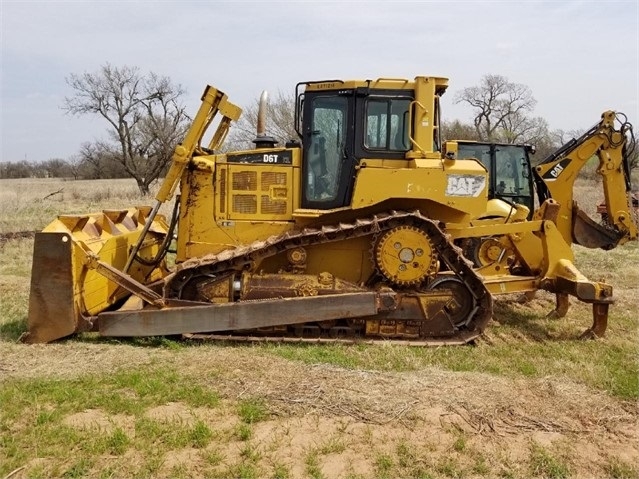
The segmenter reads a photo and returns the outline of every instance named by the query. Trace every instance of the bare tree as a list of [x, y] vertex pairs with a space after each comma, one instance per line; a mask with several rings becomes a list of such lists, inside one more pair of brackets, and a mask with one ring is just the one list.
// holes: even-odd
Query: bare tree
[[100, 147], [99, 143], [84, 142], [81, 146], [78, 156], [81, 164], [89, 165], [92, 171], [92, 175], [93, 179], [97, 179], [104, 178], [104, 172], [106, 168], [104, 160], [104, 153]]
[[479, 140], [476, 130], [473, 125], [461, 122], [462, 121], [456, 119], [451, 121], [443, 120], [441, 125], [442, 131], [442, 135], [445, 140], [470, 140], [475, 141]]
[[184, 92], [180, 85], [173, 85], [169, 78], [152, 73], [143, 77], [135, 67], [116, 67], [106, 64], [97, 73], [71, 74], [66, 81], [74, 91], [74, 95], [65, 99], [64, 107], [69, 113], [78, 115], [95, 114], [104, 118], [109, 125], [109, 141], [97, 142], [91, 151], [85, 148], [80, 152], [94, 167], [107, 156], [120, 163], [128, 175], [134, 178], [142, 194], [148, 194], [150, 185], [155, 181], [169, 164], [174, 146], [184, 134], [188, 117], [180, 100]]
[[74, 180], [78, 180], [81, 174], [83, 169], [87, 164], [81, 154], [71, 155], [67, 160], [68, 167], [74, 179]]
[[[288, 95], [278, 92], [277, 96], [269, 99], [266, 117], [266, 134], [277, 140], [280, 146], [284, 146], [287, 141], [298, 138], [297, 134], [294, 127], [294, 117], [295, 99], [294, 95]], [[248, 107], [244, 108], [242, 115], [238, 121], [234, 125], [225, 146], [227, 151], [245, 149], [250, 149], [254, 147], [253, 141], [256, 137], [257, 131], [257, 121], [259, 106], [259, 98], [256, 98]]]
[[479, 86], [467, 87], [457, 94], [454, 99], [455, 103], [467, 103], [473, 108], [474, 114], [473, 123], [478, 137], [483, 141], [521, 142], [528, 141], [527, 133], [539, 127], [540, 122], [530, 120], [527, 116], [534, 108], [536, 101], [533, 97], [530, 89], [524, 85], [510, 82], [507, 78], [499, 75], [487, 75], [482, 78]]
[[46, 177], [53, 178], [61, 178], [65, 176], [69, 171], [68, 165], [66, 161], [60, 158], [51, 158], [41, 163], [41, 167], [46, 171]]
[[529, 117], [519, 112], [505, 117], [503, 123], [503, 128], [501, 131], [501, 139], [507, 143], [525, 143], [536, 144], [543, 141], [551, 135], [549, 129], [547, 121], [540, 117]]

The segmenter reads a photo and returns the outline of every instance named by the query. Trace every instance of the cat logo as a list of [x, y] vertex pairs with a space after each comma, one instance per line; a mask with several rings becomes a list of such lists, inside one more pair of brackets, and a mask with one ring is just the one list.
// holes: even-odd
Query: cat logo
[[447, 176], [447, 181], [446, 196], [474, 197], [478, 197], [485, 188], [486, 182], [486, 177], [482, 175], [470, 175], [452, 174]]
[[548, 181], [552, 181], [558, 178], [563, 172], [570, 163], [572, 159], [568, 158], [565, 158], [559, 162], [543, 175], [543, 179]]
[[556, 178], [560, 175], [564, 168], [563, 168], [561, 164], [557, 164], [554, 168], [550, 170], [550, 175]]

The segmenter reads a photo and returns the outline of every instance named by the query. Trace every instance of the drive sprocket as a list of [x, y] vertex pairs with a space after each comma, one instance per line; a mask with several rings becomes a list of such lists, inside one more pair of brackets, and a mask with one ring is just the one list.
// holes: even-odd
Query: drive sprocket
[[373, 247], [373, 253], [376, 266], [380, 274], [390, 282], [395, 285], [403, 287], [416, 285], [421, 283], [437, 272], [438, 266], [437, 256], [433, 245], [426, 232], [414, 226], [404, 225], [395, 227], [382, 235]]

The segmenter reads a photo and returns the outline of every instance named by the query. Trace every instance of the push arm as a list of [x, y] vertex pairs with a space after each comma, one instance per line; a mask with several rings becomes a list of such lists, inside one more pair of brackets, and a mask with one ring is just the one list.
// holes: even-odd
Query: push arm
[[238, 120], [241, 114], [241, 109], [227, 100], [227, 95], [211, 86], [207, 86], [202, 97], [202, 103], [184, 139], [175, 149], [170, 168], [156, 196], [156, 201], [138, 241], [129, 256], [123, 272], [127, 272], [133, 262], [144, 239], [162, 203], [171, 199], [189, 161], [196, 152], [204, 153], [201, 143], [204, 135], [218, 113], [222, 114], [217, 128], [206, 150], [210, 151], [219, 148], [228, 133], [231, 122]]

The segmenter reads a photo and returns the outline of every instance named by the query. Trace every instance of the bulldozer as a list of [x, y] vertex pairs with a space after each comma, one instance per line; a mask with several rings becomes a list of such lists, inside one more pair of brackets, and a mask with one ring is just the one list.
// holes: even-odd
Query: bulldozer
[[[298, 137], [281, 146], [265, 132], [265, 96], [261, 102], [254, 149], [221, 152], [223, 141], [242, 110], [212, 85], [205, 88], [200, 107], [183, 141], [177, 147], [153, 206], [58, 217], [35, 237], [26, 343], [48, 342], [90, 330], [109, 337], [184, 335], [243, 340], [304, 341], [380, 341], [419, 345], [466, 344], [479, 337], [491, 321], [494, 295], [545, 290], [558, 294], [558, 309], [566, 310], [569, 295], [592, 305], [593, 323], [584, 335], [602, 337], [607, 327], [608, 309], [613, 302], [612, 285], [588, 280], [575, 266], [572, 244], [609, 249], [637, 238], [637, 224], [630, 213], [628, 149], [633, 127], [621, 115], [608, 110], [588, 134], [553, 158], [531, 169], [542, 201], [532, 212], [513, 176], [510, 197], [491, 191], [491, 173], [476, 155], [460, 154], [460, 142], [442, 140], [440, 98], [448, 88], [448, 78], [420, 75], [412, 80], [400, 79], [307, 81], [296, 84], [294, 118]], [[572, 184], [579, 169], [592, 155], [598, 155], [610, 222], [606, 228], [584, 216], [572, 199]], [[469, 261], [459, 244], [465, 240], [496, 241], [494, 258], [478, 266]], [[171, 218], [159, 214], [160, 207], [176, 196]], [[172, 251], [173, 266], [168, 267], [167, 252]]]

